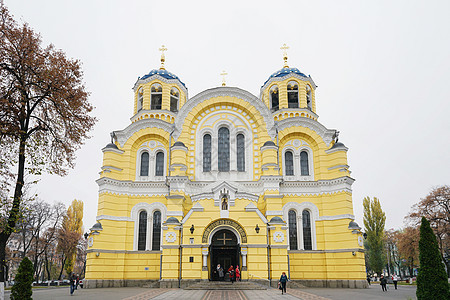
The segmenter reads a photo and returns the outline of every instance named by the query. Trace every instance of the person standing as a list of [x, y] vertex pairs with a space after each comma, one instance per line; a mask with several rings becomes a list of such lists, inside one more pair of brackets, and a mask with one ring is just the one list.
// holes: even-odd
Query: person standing
[[367, 275], [367, 281], [370, 287], [371, 283], [371, 280], [370, 275]]
[[397, 283], [399, 278], [398, 277], [395, 273], [392, 278], [394, 285], [395, 289], [397, 290]]
[[282, 272], [282, 274], [279, 281], [281, 285], [282, 294], [285, 294], [286, 292], [286, 286], [288, 279], [285, 272]]
[[218, 268], [218, 272], [219, 280], [222, 281], [224, 280], [224, 271], [222, 267], [221, 267], [219, 263]]
[[70, 285], [70, 294], [72, 295], [75, 289], [76, 281], [76, 277], [74, 273], [71, 273], [70, 277], [69, 275]]
[[240, 276], [241, 278], [240, 273], [239, 267], [237, 264], [235, 271], [235, 273], [236, 281], [240, 281]]
[[387, 283], [387, 279], [382, 275], [381, 274], [380, 280], [380, 284], [382, 288], [383, 293], [385, 291], [387, 291], [387, 286], [386, 288]]
[[233, 283], [234, 279], [234, 269], [233, 265], [231, 265], [228, 270], [229, 274], [230, 281]]

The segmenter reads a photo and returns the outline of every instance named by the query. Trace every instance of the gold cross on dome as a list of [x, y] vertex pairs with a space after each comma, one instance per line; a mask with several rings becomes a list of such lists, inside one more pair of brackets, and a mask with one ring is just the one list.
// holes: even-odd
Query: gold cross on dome
[[287, 55], [287, 51], [289, 48], [290, 47], [285, 44], [283, 44], [283, 46], [279, 49], [283, 50], [284, 67], [284, 68], [288, 68], [287, 59], [288, 59]]
[[227, 75], [229, 74], [224, 71], [221, 72], [223, 73], [219, 74], [223, 76], [222, 85], [222, 86], [226, 86], [226, 75]]
[[161, 51], [161, 65], [160, 69], [163, 70], [165, 70], [164, 64], [165, 62], [165, 56], [164, 52], [168, 50], [165, 46], [166, 45], [162, 45], [160, 49], [159, 47], [159, 51]]

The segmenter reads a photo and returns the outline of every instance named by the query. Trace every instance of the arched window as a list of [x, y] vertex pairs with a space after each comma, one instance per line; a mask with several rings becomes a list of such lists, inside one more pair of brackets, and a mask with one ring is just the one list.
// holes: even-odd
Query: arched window
[[237, 171], [241, 172], [245, 171], [245, 138], [243, 134], [238, 134], [237, 137], [237, 144], [236, 142], [237, 148]]
[[179, 93], [178, 89], [174, 88], [171, 89], [170, 102], [170, 111], [173, 112], [178, 112]]
[[300, 159], [301, 175], [304, 176], [309, 176], [309, 169], [308, 158], [308, 154], [306, 151], [302, 151], [300, 154]]
[[286, 151], [285, 154], [285, 175], [288, 176], [293, 176], [294, 174], [293, 154], [291, 151]]
[[163, 176], [164, 174], [164, 153], [162, 152], [158, 152], [156, 155], [155, 173], [155, 176]]
[[297, 230], [297, 220], [296, 213], [294, 210], [290, 210], [288, 214], [289, 234], [289, 240], [290, 250], [298, 250]]
[[230, 134], [228, 128], [224, 127], [221, 127], [218, 131], [218, 170], [222, 172], [228, 172], [230, 169]]
[[161, 238], [161, 212], [159, 211], [155, 211], [153, 214], [153, 222], [152, 241], [152, 250], [156, 251], [160, 250]]
[[162, 107], [162, 87], [160, 84], [156, 83], [152, 85], [151, 90], [151, 109], [154, 110], [160, 110]]
[[270, 91], [271, 111], [274, 112], [278, 110], [279, 110], [279, 99], [278, 86], [275, 85], [271, 87]]
[[140, 88], [138, 91], [138, 98], [137, 107], [137, 111], [140, 111], [143, 107], [143, 88]]
[[307, 210], [303, 210], [302, 214], [303, 226], [303, 240], [304, 250], [312, 250], [312, 242], [311, 227], [311, 223], [310, 212]]
[[211, 170], [211, 135], [209, 134], [205, 134], [203, 137], [203, 172], [210, 172]]
[[144, 152], [141, 154], [140, 169], [140, 176], [148, 176], [149, 172], [149, 154], [148, 152]]
[[298, 86], [297, 82], [293, 81], [290, 81], [287, 86], [288, 98], [288, 108], [299, 108]]
[[146, 246], [147, 226], [147, 212], [145, 211], [141, 211], [139, 214], [139, 220], [138, 239], [138, 250], [146, 250]]
[[310, 109], [312, 109], [312, 101], [311, 92], [311, 88], [307, 83], [306, 86], [306, 93], [307, 107]]

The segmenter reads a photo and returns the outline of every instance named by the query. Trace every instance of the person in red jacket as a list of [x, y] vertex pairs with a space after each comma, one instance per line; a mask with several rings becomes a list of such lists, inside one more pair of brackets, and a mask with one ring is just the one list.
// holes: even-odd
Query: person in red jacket
[[236, 281], [240, 281], [240, 276], [241, 278], [240, 273], [239, 267], [237, 264], [235, 271], [235, 273]]
[[233, 282], [235, 278], [235, 273], [233, 265], [231, 265], [228, 270], [231, 283], [232, 282]]

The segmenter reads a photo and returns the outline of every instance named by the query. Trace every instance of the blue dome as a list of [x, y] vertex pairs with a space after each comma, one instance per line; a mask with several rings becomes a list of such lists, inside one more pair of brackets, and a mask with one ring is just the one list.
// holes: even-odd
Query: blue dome
[[179, 77], [172, 73], [166, 70], [158, 69], [153, 69], [147, 74], [139, 78], [139, 80], [143, 80], [150, 77], [154, 75], [158, 75], [164, 78], [169, 79], [175, 79], [177, 80], [186, 88], [185, 84], [179, 79]]
[[271, 78], [278, 77], [283, 77], [287, 75], [292, 73], [297, 74], [304, 77], [309, 77], [304, 74], [305, 73], [300, 72], [297, 68], [282, 68], [282, 69], [274, 73], [264, 82], [263, 87]]

